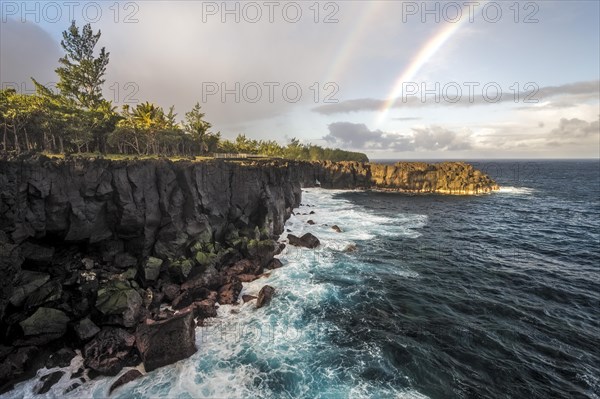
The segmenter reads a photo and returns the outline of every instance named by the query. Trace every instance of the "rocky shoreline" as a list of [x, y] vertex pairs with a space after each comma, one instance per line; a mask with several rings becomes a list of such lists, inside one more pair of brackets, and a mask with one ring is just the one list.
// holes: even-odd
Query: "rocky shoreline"
[[[300, 204], [302, 187], [320, 186], [324, 188], [347, 189], [360, 188], [420, 193], [477, 194], [490, 192], [498, 188], [491, 179], [468, 164], [449, 162], [437, 164], [405, 163], [390, 165], [349, 162], [254, 161], [250, 162], [141, 160], [123, 161], [74, 158], [59, 160], [37, 156], [0, 160], [0, 271], [4, 277], [0, 283], [0, 393], [10, 390], [16, 382], [33, 377], [38, 369], [68, 365], [79, 351], [84, 360], [74, 376], [82, 376], [68, 390], [98, 375], [118, 375], [124, 367], [143, 365], [148, 372], [196, 353], [195, 328], [206, 318], [215, 317], [218, 305], [238, 303], [243, 283], [258, 279], [266, 270], [282, 266], [276, 256], [286, 245], [276, 242], [284, 229], [284, 223]], [[36, 389], [38, 393], [45, 393], [63, 376], [57, 372], [45, 376]], [[266, 285], [254, 299], [257, 307], [267, 306], [276, 289]], [[316, 237], [292, 237], [289, 244], [314, 248], [319, 245]], [[117, 382], [125, 383], [143, 374], [133, 369], [122, 375]]]

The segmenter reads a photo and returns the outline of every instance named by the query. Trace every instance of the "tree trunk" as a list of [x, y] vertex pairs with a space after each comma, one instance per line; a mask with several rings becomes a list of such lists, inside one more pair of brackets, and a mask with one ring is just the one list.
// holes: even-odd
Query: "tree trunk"
[[65, 153], [64, 149], [64, 145], [62, 136], [59, 136], [59, 143], [60, 153], [63, 154]]
[[27, 130], [28, 129], [24, 128], [25, 138], [26, 143], [26, 147], [27, 151], [29, 151], [31, 150], [31, 146], [28, 135]]
[[14, 147], [18, 155], [19, 152], [20, 154], [20, 145], [18, 139], [16, 127], [16, 124], [14, 124], [13, 127], [13, 131], [15, 143]]
[[3, 150], [6, 151], [7, 151], [7, 125], [5, 122], [4, 126], [3, 137]]

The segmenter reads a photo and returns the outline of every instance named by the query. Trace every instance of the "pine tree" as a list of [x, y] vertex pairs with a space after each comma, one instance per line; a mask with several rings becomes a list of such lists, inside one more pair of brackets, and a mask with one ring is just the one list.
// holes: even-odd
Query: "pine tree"
[[208, 132], [212, 125], [203, 119], [205, 114], [201, 112], [201, 107], [199, 103], [196, 103], [193, 109], [185, 114], [184, 128], [186, 133], [190, 134], [197, 143], [200, 148], [200, 153], [203, 154], [209, 151], [209, 147], [214, 147], [213, 143], [214, 139], [211, 138]]
[[62, 66], [56, 69], [59, 79], [58, 87], [61, 93], [66, 97], [73, 99], [81, 106], [89, 109], [94, 108], [102, 103], [102, 86], [105, 81], [104, 76], [109, 60], [109, 54], [104, 47], [100, 50], [98, 57], [94, 57], [94, 49], [101, 35], [100, 31], [94, 34], [89, 23], [85, 25], [80, 33], [79, 29], [73, 21], [69, 29], [63, 32], [63, 38], [61, 45], [67, 54], [58, 60]]

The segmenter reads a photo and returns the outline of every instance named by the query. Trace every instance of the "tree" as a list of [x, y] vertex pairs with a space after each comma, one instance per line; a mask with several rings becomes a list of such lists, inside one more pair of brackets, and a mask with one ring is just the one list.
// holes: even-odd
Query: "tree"
[[124, 105], [122, 111], [121, 118], [117, 123], [116, 128], [108, 137], [108, 144], [113, 147], [117, 147], [119, 153], [129, 153], [130, 151], [138, 154], [142, 154], [142, 149], [146, 143], [146, 136], [144, 128], [140, 124], [139, 117], [138, 119], [134, 118], [134, 111], [133, 113], [128, 105]]
[[205, 114], [201, 112], [201, 107], [199, 103], [196, 103], [193, 109], [185, 114], [185, 120], [183, 124], [185, 132], [191, 135], [193, 141], [197, 142], [200, 148], [200, 153], [203, 154], [209, 151], [209, 143], [214, 147], [214, 140], [208, 131], [212, 125], [203, 119]]
[[146, 154], [158, 154], [158, 136], [162, 130], [167, 127], [167, 121], [165, 117], [164, 110], [160, 107], [148, 102], [137, 105], [132, 114], [132, 119], [136, 128], [144, 133], [146, 137]]
[[109, 133], [115, 130], [117, 122], [121, 119], [116, 110], [111, 101], [102, 100], [97, 106], [87, 111], [87, 121], [91, 130], [95, 147], [101, 152], [106, 152], [107, 138]]
[[298, 139], [292, 138], [290, 142], [285, 150], [285, 157], [289, 159], [301, 160], [302, 159], [308, 159], [308, 150], [302, 145]]
[[5, 89], [0, 91], [0, 120], [2, 124], [3, 137], [2, 141], [3, 147], [3, 151], [8, 151], [8, 139], [9, 117], [9, 97], [15, 93], [15, 89]]
[[35, 142], [30, 134], [31, 130], [31, 125], [41, 113], [40, 105], [38, 99], [34, 96], [17, 93], [14, 89], [2, 90], [2, 95], [0, 95], [0, 110], [3, 123], [3, 144], [4, 150], [8, 150], [8, 130], [12, 130], [12, 147], [18, 154], [23, 148], [28, 151], [36, 148]]
[[174, 111], [174, 107], [170, 107], [169, 112], [165, 113], [163, 108], [149, 102], [143, 102], [132, 109], [128, 106], [124, 106], [120, 121], [116, 124], [116, 129], [109, 135], [108, 144], [113, 147], [117, 147], [119, 152], [124, 153], [134, 152], [140, 154], [150, 154], [177, 155], [185, 153], [191, 154], [190, 146], [186, 141], [185, 135], [176, 121], [177, 115]]
[[219, 144], [221, 140], [221, 134], [222, 133], [219, 132], [215, 133], [208, 133], [206, 136], [205, 142], [204, 142], [206, 150], [209, 153], [213, 153], [217, 151], [219, 147]]
[[274, 157], [283, 157], [284, 153], [283, 147], [273, 140], [266, 141], [260, 140], [259, 143], [258, 153], [265, 156]]
[[220, 152], [227, 153], [237, 153], [239, 152], [235, 143], [229, 140], [222, 140], [219, 144], [218, 149]]
[[105, 81], [104, 77], [109, 60], [109, 56], [104, 47], [100, 50], [98, 57], [94, 57], [94, 49], [101, 35], [100, 31], [94, 34], [89, 23], [85, 25], [80, 33], [79, 29], [73, 21], [69, 29], [63, 32], [63, 39], [60, 44], [66, 52], [65, 56], [59, 59], [60, 67], [55, 70], [59, 77], [58, 87], [62, 95], [75, 100], [80, 106], [89, 109], [96, 107], [102, 102], [102, 86]]

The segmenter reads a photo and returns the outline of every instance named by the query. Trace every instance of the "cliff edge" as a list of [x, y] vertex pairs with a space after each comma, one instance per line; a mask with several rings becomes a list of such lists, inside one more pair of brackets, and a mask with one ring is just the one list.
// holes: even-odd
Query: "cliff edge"
[[[216, 305], [237, 303], [243, 283], [260, 278], [264, 269], [282, 266], [273, 257], [284, 248], [277, 240], [294, 208], [300, 205], [302, 187], [389, 190], [416, 193], [477, 194], [495, 190], [498, 186], [487, 176], [465, 163], [399, 163], [392, 165], [353, 162], [253, 161], [172, 161], [162, 159], [117, 161], [77, 158], [59, 160], [36, 156], [0, 160], [0, 288], [0, 393], [44, 365], [49, 368], [57, 364], [39, 362], [58, 350], [82, 349], [86, 368], [101, 374], [114, 375], [125, 366], [142, 360], [147, 368], [156, 368], [191, 355], [196, 350], [194, 336], [195, 320], [216, 316]], [[175, 335], [179, 337], [176, 351], [168, 340]]]

